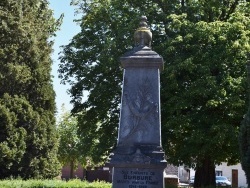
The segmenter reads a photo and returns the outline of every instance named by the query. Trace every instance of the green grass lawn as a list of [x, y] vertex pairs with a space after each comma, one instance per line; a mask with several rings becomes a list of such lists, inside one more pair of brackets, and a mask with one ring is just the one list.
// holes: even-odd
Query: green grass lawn
[[86, 181], [82, 181], [78, 179], [74, 179], [72, 180], [67, 181], [59, 180], [16, 180], [1, 180], [0, 183], [0, 187], [3, 188], [111, 188], [111, 183], [101, 182], [95, 181], [97, 182], [90, 183]]

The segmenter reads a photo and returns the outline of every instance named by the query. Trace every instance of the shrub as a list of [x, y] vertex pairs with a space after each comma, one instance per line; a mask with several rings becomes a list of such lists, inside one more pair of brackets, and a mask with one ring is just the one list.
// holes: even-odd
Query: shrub
[[70, 181], [54, 180], [26, 180], [28, 181], [22, 180], [15, 180], [9, 179], [11, 180], [4, 180], [0, 181], [0, 187], [3, 188], [111, 188], [111, 185], [112, 184], [101, 181], [100, 182], [98, 181], [90, 183], [86, 181], [82, 181], [78, 179], [68, 180]]

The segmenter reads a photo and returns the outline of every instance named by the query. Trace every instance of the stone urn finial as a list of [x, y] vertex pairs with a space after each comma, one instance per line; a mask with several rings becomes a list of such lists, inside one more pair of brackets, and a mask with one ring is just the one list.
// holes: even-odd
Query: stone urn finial
[[146, 16], [142, 16], [141, 19], [139, 26], [139, 28], [135, 31], [134, 36], [135, 46], [146, 46], [151, 47], [152, 35], [152, 34], [149, 28], [148, 27], [147, 22], [147, 18]]

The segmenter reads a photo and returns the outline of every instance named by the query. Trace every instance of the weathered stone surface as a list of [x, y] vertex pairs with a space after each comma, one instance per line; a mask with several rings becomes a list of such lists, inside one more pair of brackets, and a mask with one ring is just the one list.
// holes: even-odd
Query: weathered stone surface
[[135, 46], [149, 46], [150, 48], [152, 39], [152, 34], [149, 28], [148, 27], [146, 20], [147, 22], [147, 18], [146, 16], [142, 16], [141, 19], [141, 21], [139, 25], [139, 29], [138, 27], [134, 34], [134, 38]]
[[162, 175], [162, 170], [158, 169], [150, 168], [145, 169], [143, 168], [115, 168], [113, 174], [114, 174], [113, 179], [113, 187], [126, 188], [156, 188], [163, 187], [164, 181]]
[[130, 51], [125, 54], [120, 58], [122, 66], [124, 69], [129, 68], [134, 68], [138, 67], [147, 68], [155, 68], [161, 70], [159, 71], [163, 70], [163, 58], [158, 54], [154, 51], [153, 51], [147, 46], [136, 46], [138, 47], [134, 47], [133, 50]]
[[[160, 105], [160, 72], [163, 68], [163, 59], [147, 45], [151, 44], [150, 38], [145, 33], [140, 35], [142, 37], [147, 37], [147, 44], [143, 38], [139, 45], [132, 50], [121, 57], [121, 64], [124, 69], [123, 87], [122, 96], [120, 117], [117, 146], [110, 157], [108, 165], [113, 168], [113, 188], [159, 188], [164, 187], [163, 171], [166, 166], [166, 163], [161, 143], [161, 128]], [[139, 33], [145, 31], [137, 30]]]
[[124, 85], [122, 101], [121, 118], [120, 120], [118, 145], [151, 144], [160, 145], [160, 114], [159, 110], [160, 106], [159, 101], [159, 96], [158, 69], [139, 68], [128, 68], [124, 70]]
[[161, 166], [161, 162], [165, 164], [164, 153], [159, 145], [157, 148], [155, 145], [139, 145], [129, 146], [123, 145], [125, 146], [119, 146], [114, 150], [114, 154], [109, 157], [111, 157], [111, 161], [113, 166], [126, 167], [142, 167], [140, 166], [146, 167], [146, 166], [150, 168], [152, 167], [157, 168]]

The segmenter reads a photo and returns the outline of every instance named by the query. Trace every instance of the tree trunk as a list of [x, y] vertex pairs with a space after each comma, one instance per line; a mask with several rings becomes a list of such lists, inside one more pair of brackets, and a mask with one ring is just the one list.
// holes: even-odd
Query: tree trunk
[[201, 166], [198, 166], [196, 169], [195, 175], [194, 188], [209, 187], [216, 187], [215, 176], [215, 166], [213, 162], [209, 157], [206, 157], [202, 162]]
[[[247, 174], [246, 172], [246, 176], [247, 180], [248, 188], [250, 188], [250, 172], [249, 170]], [[250, 163], [249, 162], [249, 164], [250, 164]]]
[[74, 169], [74, 164], [73, 160], [71, 161], [70, 162], [70, 179], [74, 178], [73, 177]]

